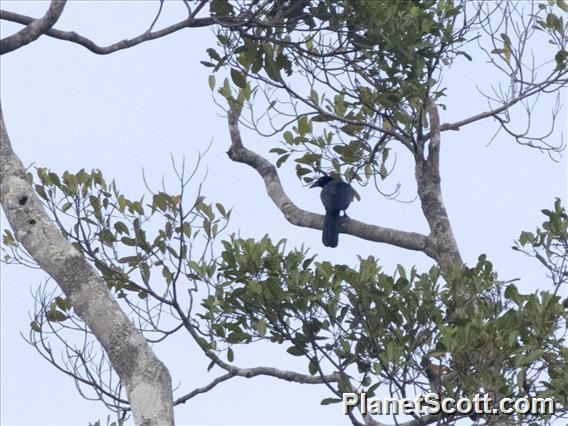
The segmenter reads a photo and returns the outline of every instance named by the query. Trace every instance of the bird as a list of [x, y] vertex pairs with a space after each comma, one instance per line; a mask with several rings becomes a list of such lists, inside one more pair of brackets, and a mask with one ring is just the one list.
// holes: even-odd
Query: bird
[[327, 247], [337, 247], [338, 243], [340, 212], [343, 211], [346, 217], [345, 211], [353, 200], [355, 195], [355, 191], [350, 184], [342, 181], [326, 174], [324, 174], [311, 185], [310, 188], [321, 187], [322, 189], [320, 196], [323, 205], [326, 211], [323, 229], [322, 238], [323, 245]]

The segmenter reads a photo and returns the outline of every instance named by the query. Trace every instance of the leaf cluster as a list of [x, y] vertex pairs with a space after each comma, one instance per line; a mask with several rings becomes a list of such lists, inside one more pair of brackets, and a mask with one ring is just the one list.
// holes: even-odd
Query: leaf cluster
[[[345, 377], [334, 389], [336, 397], [324, 400], [326, 404], [340, 400], [341, 393], [353, 388], [373, 395], [383, 386], [390, 386], [390, 393], [399, 396], [417, 388], [425, 392], [433, 390], [427, 373], [432, 364], [445, 373], [438, 379], [446, 395], [455, 397], [470, 396], [489, 388], [511, 397], [537, 396], [542, 397], [554, 396], [562, 407], [567, 402], [560, 386], [567, 383], [565, 363], [567, 354], [563, 343], [566, 330], [566, 312], [559, 297], [544, 291], [537, 294], [521, 294], [515, 284], [499, 282], [491, 264], [483, 255], [474, 267], [456, 270], [445, 285], [441, 281], [438, 267], [420, 275], [414, 268], [408, 272], [399, 264], [394, 275], [384, 274], [375, 258], [360, 259], [357, 268], [317, 261], [304, 250], [286, 250], [284, 241], [273, 244], [267, 236], [259, 241], [240, 239], [225, 241], [216, 291], [202, 302], [207, 311], [201, 318], [208, 321], [211, 338], [231, 346], [229, 357], [234, 358], [233, 346], [262, 340], [286, 345], [288, 354], [306, 359], [308, 372], [314, 376], [340, 371]], [[455, 290], [458, 286], [467, 288], [469, 297], [460, 318], [450, 314], [455, 308]]]
[[[131, 315], [144, 331], [162, 335], [156, 342], [184, 328], [203, 350], [225, 355], [232, 363], [238, 345], [262, 341], [284, 345], [289, 355], [304, 358], [309, 375], [325, 377], [340, 372], [339, 383], [327, 383], [333, 394], [321, 403], [337, 402], [342, 392], [355, 390], [373, 395], [381, 391], [400, 397], [415, 392], [437, 391], [453, 397], [469, 396], [488, 388], [508, 397], [554, 397], [560, 413], [567, 407], [568, 353], [565, 348], [567, 308], [558, 293], [566, 280], [567, 217], [558, 200], [553, 210], [542, 210], [547, 219], [536, 233], [522, 233], [517, 247], [555, 269], [564, 280], [553, 290], [523, 295], [513, 282], [501, 282], [484, 254], [473, 267], [455, 268], [444, 281], [437, 266], [423, 273], [399, 265], [393, 274], [384, 273], [375, 257], [361, 258], [355, 267], [318, 260], [304, 248], [287, 250], [285, 241], [273, 243], [268, 236], [259, 240], [235, 238], [223, 241], [220, 254], [196, 255], [197, 236], [202, 235], [207, 247], [222, 229], [230, 214], [221, 204], [207, 204], [200, 194], [185, 208], [183, 194], [154, 193], [151, 202], [130, 199], [118, 191], [114, 182], [107, 183], [100, 171], [65, 173], [61, 176], [39, 168], [36, 189], [54, 215], [63, 233], [98, 269], [108, 285], [132, 308]], [[69, 319], [78, 324], [66, 299], [56, 296], [42, 311], [46, 321], [64, 326]], [[37, 318], [31, 323], [32, 333], [43, 333], [44, 318]], [[466, 288], [467, 300], [460, 296], [461, 306], [456, 306], [456, 294]], [[10, 233], [4, 234], [4, 245], [16, 245]], [[526, 421], [538, 419], [538, 415], [522, 418]], [[440, 372], [437, 377], [431, 375], [434, 369]], [[163, 320], [169, 327], [159, 326]]]
[[[206, 49], [210, 60], [203, 62], [215, 72], [227, 69], [229, 75], [217, 93], [232, 102], [266, 102], [266, 111], [259, 118], [251, 117], [251, 126], [256, 128], [259, 120], [266, 116], [277, 131], [290, 128], [283, 133], [282, 147], [273, 149], [279, 167], [290, 158], [295, 159], [297, 176], [307, 182], [324, 169], [364, 182], [376, 177], [385, 178], [388, 173], [385, 163], [388, 156], [387, 140], [394, 139], [409, 146], [426, 125], [422, 105], [429, 96], [440, 97], [444, 93], [441, 88], [435, 89], [438, 71], [458, 55], [469, 56], [458, 47], [466, 42], [465, 29], [455, 23], [463, 8], [450, 1], [403, 2], [351, 1], [316, 1], [278, 2], [269, 10], [225, 2], [224, 11], [230, 16], [249, 16], [249, 25], [223, 28], [217, 35], [221, 51], [212, 48]], [[241, 94], [238, 98], [229, 89], [230, 80]], [[290, 101], [277, 98], [277, 93], [283, 93]], [[285, 105], [291, 106], [292, 112], [285, 112]]]

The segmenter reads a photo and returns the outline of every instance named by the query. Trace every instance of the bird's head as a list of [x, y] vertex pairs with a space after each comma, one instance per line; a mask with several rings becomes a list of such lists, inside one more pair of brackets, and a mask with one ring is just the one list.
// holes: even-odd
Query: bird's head
[[334, 180], [333, 177], [332, 177], [328, 175], [324, 175], [317, 179], [311, 186], [310, 184], [310, 188], [321, 187], [323, 188], [326, 185], [330, 182]]

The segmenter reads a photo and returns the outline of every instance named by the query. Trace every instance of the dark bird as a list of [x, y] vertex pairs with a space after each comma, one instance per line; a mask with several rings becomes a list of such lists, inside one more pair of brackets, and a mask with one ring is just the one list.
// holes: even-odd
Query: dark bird
[[322, 189], [320, 197], [326, 211], [323, 229], [322, 240], [325, 247], [337, 247], [338, 243], [340, 212], [345, 211], [353, 200], [355, 192], [351, 185], [328, 175], [323, 175], [309, 187], [321, 187]]

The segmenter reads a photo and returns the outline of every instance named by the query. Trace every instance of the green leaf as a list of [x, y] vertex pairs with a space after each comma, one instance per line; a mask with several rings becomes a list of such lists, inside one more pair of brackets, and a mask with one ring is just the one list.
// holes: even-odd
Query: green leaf
[[299, 165], [297, 165], [296, 168], [296, 175], [300, 178], [312, 172], [312, 170], [302, 167]]
[[519, 243], [524, 246], [525, 245], [530, 242], [534, 240], [534, 235], [530, 232], [523, 231], [520, 236], [519, 239]]
[[266, 319], [262, 318], [257, 322], [256, 328], [260, 336], [264, 337], [266, 335], [267, 327]]
[[215, 87], [216, 83], [216, 79], [214, 75], [212, 73], [208, 78], [208, 83], [211, 90], [213, 91]]
[[239, 331], [234, 331], [229, 334], [227, 338], [227, 342], [232, 344], [236, 343], [240, 343], [245, 341], [249, 339], [250, 337], [249, 335], [243, 332]]
[[212, 0], [210, 3], [210, 12], [214, 14], [226, 16], [232, 14], [233, 10], [233, 6], [226, 0]]
[[562, 21], [555, 14], [551, 13], [549, 13], [546, 18], [546, 23], [548, 27], [553, 29], [557, 31], [558, 33], [562, 33], [563, 29], [562, 25]]
[[257, 281], [252, 280], [248, 282], [246, 286], [247, 288], [248, 289], [254, 293], [259, 294], [262, 292], [262, 288], [261, 284]]
[[312, 119], [313, 122], [325, 122], [332, 121], [333, 119], [327, 115], [317, 114]]
[[321, 155], [319, 154], [308, 152], [301, 157], [295, 160], [298, 163], [303, 164], [310, 165], [316, 162], [321, 159]]
[[102, 243], [107, 246], [112, 247], [114, 242], [115, 241], [114, 236], [108, 229], [104, 229], [99, 233], [99, 237]]
[[287, 153], [288, 151], [284, 149], [275, 147], [269, 150], [270, 153], [275, 153], [279, 155], [281, 155]]
[[265, 48], [265, 70], [270, 79], [274, 81], [279, 82], [282, 80], [278, 66], [272, 57], [272, 52], [268, 49]]
[[290, 154], [285, 154], [278, 159], [276, 163], [277, 168], [280, 168], [285, 161], [290, 157]]
[[223, 85], [218, 91], [221, 95], [227, 99], [230, 99], [232, 96], [232, 94], [229, 83], [227, 78], [225, 78], [224, 81]]
[[223, 217], [227, 217], [227, 213], [225, 208], [221, 203], [217, 203], [215, 204], [217, 209]]
[[119, 221], [114, 224], [114, 227], [117, 232], [117, 233], [124, 234], [129, 234], [129, 230], [128, 228], [123, 222]]
[[397, 272], [398, 273], [400, 278], [407, 279], [406, 272], [403, 266], [399, 264], [398, 264], [396, 268]]
[[314, 104], [318, 105], [319, 103], [319, 96], [317, 92], [315, 90], [311, 89], [310, 92], [310, 96], [309, 94], [308, 99], [312, 101]]
[[526, 366], [535, 361], [541, 357], [545, 354], [545, 350], [543, 349], [538, 349], [533, 351], [532, 351], [525, 355], [520, 355], [517, 359], [517, 365], [522, 367]]
[[505, 290], [504, 294], [506, 298], [518, 303], [520, 299], [520, 295], [519, 295], [517, 287], [513, 284], [509, 284]]
[[342, 399], [334, 398], [325, 398], [319, 403], [322, 405], [329, 405], [338, 403], [342, 402]]
[[43, 187], [39, 185], [35, 185], [34, 189], [35, 189], [36, 192], [42, 199], [47, 200], [48, 198], [44, 188]]
[[136, 244], [135, 240], [131, 238], [127, 237], [122, 237], [120, 241], [127, 246], [135, 246]]
[[143, 262], [139, 264], [140, 270], [140, 274], [144, 284], [148, 285], [149, 283], [151, 273], [150, 269], [146, 263]]
[[304, 353], [299, 347], [295, 346], [292, 346], [287, 349], [287, 351], [288, 353], [294, 356], [303, 356], [304, 354]]
[[63, 313], [63, 312], [56, 310], [50, 310], [48, 311], [47, 311], [45, 316], [48, 321], [53, 322], [62, 322], [68, 319], [68, 316]]
[[65, 171], [63, 175], [63, 180], [65, 184], [69, 188], [69, 192], [70, 194], [74, 194], [76, 192], [78, 183], [77, 184], [77, 179], [75, 175], [67, 171]]
[[303, 136], [311, 131], [312, 129], [311, 123], [306, 116], [302, 116], [298, 121], [298, 129], [299, 133]]
[[318, 367], [318, 363], [315, 358], [311, 358], [309, 363], [308, 368], [309, 372], [312, 376], [317, 374], [319, 370]]
[[6, 230], [4, 231], [3, 240], [3, 244], [7, 246], [10, 246], [15, 245], [16, 242], [15, 239], [13, 235], [10, 230]]
[[221, 59], [220, 55], [212, 48], [209, 48], [206, 50], [208, 54], [213, 60], [220, 61]]
[[68, 299], [63, 298], [58, 296], [55, 299], [56, 306], [63, 310], [63, 311], [68, 310], [71, 308], [71, 305]]
[[293, 144], [294, 142], [294, 138], [291, 132], [290, 131], [286, 131], [283, 135], [284, 140], [289, 144]]
[[58, 187], [61, 185], [60, 180], [57, 174], [51, 172], [48, 174], [50, 182], [49, 183]]
[[234, 68], [232, 68], [230, 72], [233, 82], [240, 88], [246, 88], [247, 84], [245, 76], [238, 70]]
[[38, 322], [36, 321], [31, 321], [30, 324], [31, 329], [36, 332], [41, 332], [41, 328]]

